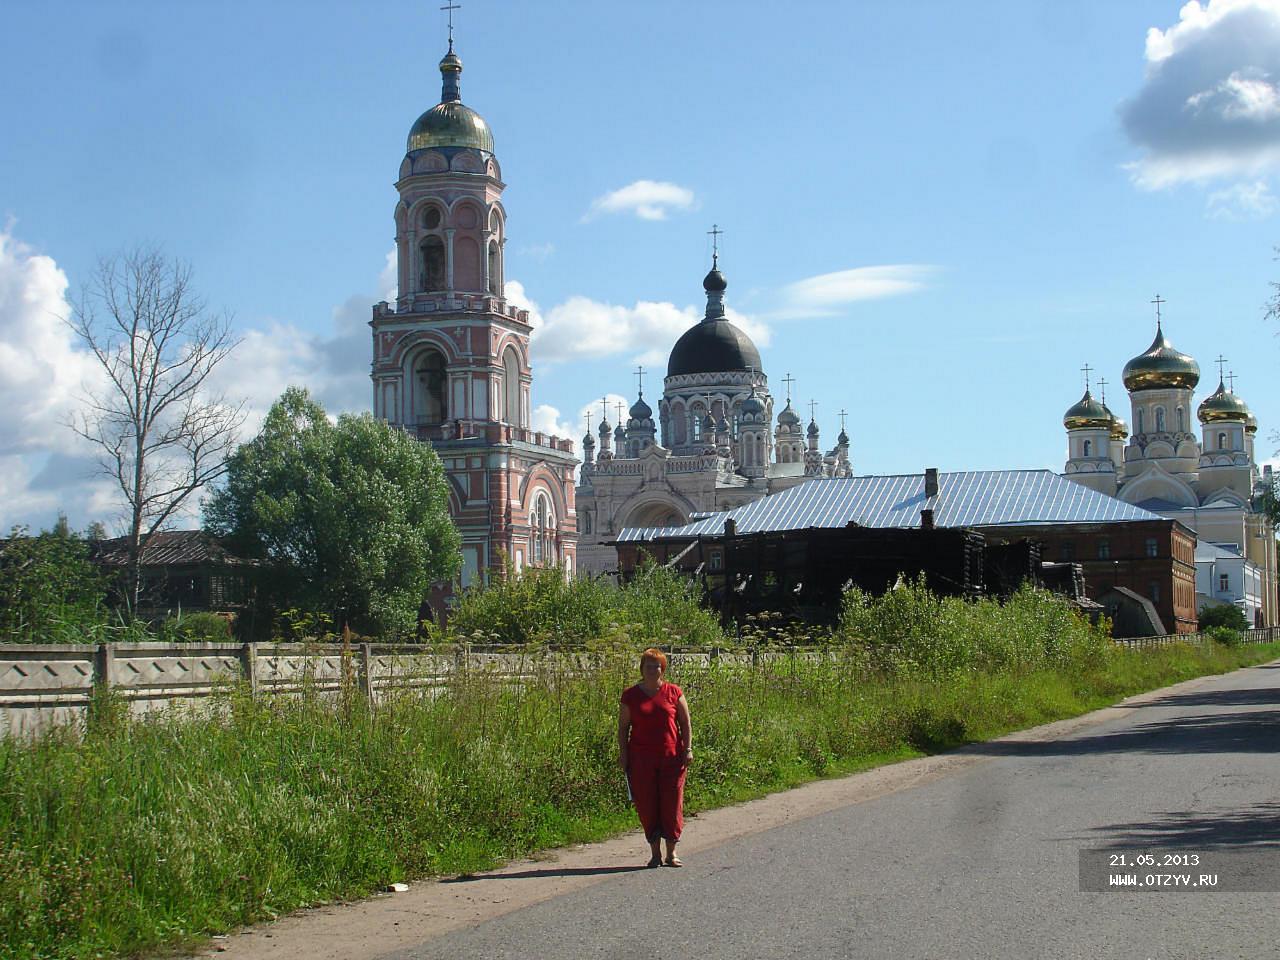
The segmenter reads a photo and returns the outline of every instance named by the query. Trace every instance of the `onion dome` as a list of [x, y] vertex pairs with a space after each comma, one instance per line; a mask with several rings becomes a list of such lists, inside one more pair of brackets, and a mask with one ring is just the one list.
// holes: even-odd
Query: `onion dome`
[[626, 436], [626, 432], [624, 427], [620, 422], [614, 430], [614, 437], [616, 442], [620, 445], [625, 442]]
[[596, 442], [592, 434], [589, 432], [584, 436], [582, 441], [584, 448], [595, 448]]
[[1068, 430], [1085, 429], [1110, 429], [1113, 417], [1109, 410], [1102, 404], [1093, 398], [1087, 389], [1081, 400], [1068, 409], [1064, 415], [1063, 420], [1064, 427]]
[[842, 428], [837, 438], [838, 444], [847, 446], [849, 443], [849, 438], [845, 430]]
[[800, 423], [800, 418], [791, 405], [789, 400], [785, 407], [779, 414], [777, 419], [779, 424], [790, 426], [798, 426]]
[[611, 432], [612, 428], [608, 422], [607, 417], [603, 417], [597, 429], [602, 438], [607, 436]]
[[1122, 441], [1128, 437], [1128, 430], [1126, 422], [1118, 416], [1112, 414], [1110, 433], [1110, 439]]
[[713, 263], [713, 267], [704, 280], [703, 286], [707, 294], [707, 309], [703, 320], [686, 331], [677, 341], [669, 355], [667, 377], [702, 373], [736, 372], [761, 369], [760, 354], [748, 336], [725, 317], [723, 294], [727, 286], [724, 276]]
[[418, 150], [435, 147], [473, 148], [492, 154], [494, 150], [493, 136], [487, 123], [478, 113], [463, 104], [460, 99], [460, 75], [463, 65], [451, 46], [439, 65], [443, 80], [441, 102], [421, 115], [414, 124], [408, 136], [406, 152], [411, 153]]
[[1129, 361], [1123, 370], [1123, 383], [1130, 392], [1153, 389], [1174, 388], [1193, 389], [1199, 381], [1200, 372], [1197, 362], [1192, 358], [1176, 350], [1163, 335], [1162, 327], [1158, 324], [1157, 334], [1147, 351]]
[[716, 421], [713, 415], [709, 411], [705, 417], [703, 423], [703, 431], [708, 436], [714, 435], [716, 428]]
[[1258, 431], [1257, 417], [1250, 412], [1246, 421], [1246, 432], [1250, 434], [1256, 434]]
[[741, 414], [744, 418], [749, 417], [756, 419], [762, 419], [765, 412], [764, 404], [761, 402], [756, 393], [753, 385], [751, 392], [743, 402], [740, 409]]
[[1198, 408], [1197, 415], [1202, 424], [1225, 421], [1247, 421], [1251, 414], [1246, 404], [1232, 392], [1227, 390], [1221, 379], [1217, 390], [1203, 401]]
[[807, 429], [807, 436], [811, 438], [817, 438], [819, 435], [819, 429], [815, 420], [812, 419]]
[[731, 430], [731, 424], [723, 412], [717, 426], [717, 432], [723, 434], [729, 434]]
[[642, 420], [651, 419], [652, 415], [652, 410], [643, 399], [642, 393], [629, 411], [629, 415], [632, 420]]

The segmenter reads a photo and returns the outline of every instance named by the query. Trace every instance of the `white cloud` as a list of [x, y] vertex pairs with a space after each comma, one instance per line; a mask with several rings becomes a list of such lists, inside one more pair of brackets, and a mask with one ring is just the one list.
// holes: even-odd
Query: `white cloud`
[[[574, 296], [543, 313], [538, 304], [528, 298], [522, 284], [517, 281], [507, 281], [504, 288], [507, 299], [530, 312], [530, 321], [534, 328], [531, 336], [538, 363], [553, 363], [579, 359], [598, 359], [609, 356], [629, 355], [635, 362], [649, 366], [665, 366], [672, 344], [692, 325], [702, 319], [704, 308], [691, 306], [680, 308], [669, 302], [639, 301], [631, 307], [600, 302], [583, 296]], [[745, 332], [758, 347], [769, 346], [770, 330], [762, 321], [726, 308], [727, 318]]]
[[1178, 23], [1166, 30], [1149, 29], [1146, 44], [1147, 71], [1141, 90], [1120, 109], [1124, 130], [1143, 156], [1127, 166], [1136, 184], [1145, 189], [1159, 189], [1185, 182], [1202, 182], [1220, 178], [1259, 177], [1280, 168], [1280, 4], [1280, 0], [1211, 0], [1203, 5], [1195, 0], [1182, 6]]
[[595, 199], [582, 219], [583, 223], [601, 214], [630, 213], [644, 220], [665, 220], [669, 211], [690, 209], [694, 206], [695, 198], [693, 191], [673, 183], [641, 179]]
[[790, 284], [782, 289], [782, 308], [768, 316], [774, 319], [821, 317], [835, 315], [844, 307], [857, 302], [910, 294], [925, 288], [928, 280], [937, 270], [935, 266], [916, 264], [899, 264], [853, 268], [810, 277]]
[[1228, 188], [1210, 193], [1206, 205], [1206, 216], [1210, 218], [1231, 221], [1259, 220], [1268, 218], [1280, 208], [1280, 200], [1271, 192], [1268, 184], [1264, 181], [1255, 181], [1251, 183], [1238, 183]]

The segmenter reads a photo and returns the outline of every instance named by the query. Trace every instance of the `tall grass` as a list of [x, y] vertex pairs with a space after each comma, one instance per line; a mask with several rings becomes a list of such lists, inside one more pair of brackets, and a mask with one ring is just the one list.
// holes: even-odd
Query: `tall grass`
[[[486, 671], [466, 672], [436, 694], [404, 694], [371, 706], [359, 696], [255, 700], [230, 687], [197, 722], [175, 714], [130, 721], [110, 698], [96, 705], [89, 723], [29, 741], [0, 741], [0, 958], [80, 958], [123, 955], [155, 945], [178, 943], [315, 902], [362, 896], [391, 881], [477, 869], [542, 848], [600, 837], [634, 825], [615, 757], [615, 708], [621, 689], [636, 680], [636, 652], [663, 629], [662, 604], [636, 608], [626, 649], [596, 645], [588, 669], [569, 671], [565, 657], [529, 650], [526, 681], [518, 685]], [[1137, 690], [1274, 656], [1280, 648], [1173, 647], [1153, 652], [1092, 656], [1088, 636], [1060, 644], [1046, 634], [1062, 626], [1057, 610], [1032, 596], [1013, 606], [997, 640], [966, 654], [934, 636], [899, 599], [877, 613], [869, 601], [841, 628], [851, 632], [819, 662], [791, 657], [673, 663], [670, 678], [685, 687], [693, 712], [696, 757], [686, 793], [689, 812], [1090, 709]], [[958, 611], [916, 594], [949, 630], [961, 625]], [[926, 647], [949, 659], [945, 677], [923, 658]]]

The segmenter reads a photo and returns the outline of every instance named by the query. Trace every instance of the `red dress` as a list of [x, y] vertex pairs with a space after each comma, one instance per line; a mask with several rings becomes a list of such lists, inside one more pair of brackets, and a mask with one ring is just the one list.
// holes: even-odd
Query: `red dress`
[[628, 747], [628, 774], [634, 803], [647, 839], [652, 844], [660, 837], [674, 843], [679, 840], [683, 826], [682, 801], [687, 767], [679, 746], [679, 730], [676, 718], [678, 703], [683, 694], [681, 687], [666, 681], [652, 697], [638, 685], [628, 688], [621, 697], [621, 703], [628, 707], [631, 723]]

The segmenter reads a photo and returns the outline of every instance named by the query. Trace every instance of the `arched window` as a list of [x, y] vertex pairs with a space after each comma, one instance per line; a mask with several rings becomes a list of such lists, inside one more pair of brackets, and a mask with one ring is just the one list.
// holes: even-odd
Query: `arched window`
[[503, 382], [505, 401], [504, 415], [507, 423], [517, 426], [522, 426], [521, 417], [521, 389], [519, 363], [517, 353], [514, 347], [508, 346], [503, 354]]
[[1159, 433], [1165, 432], [1165, 412], [1163, 407], [1156, 407], [1155, 411], [1156, 425], [1156, 432]]
[[1221, 431], [1218, 435], [1218, 449], [1223, 450], [1227, 449], [1227, 434]]
[[691, 423], [690, 436], [691, 442], [696, 442], [702, 439], [703, 417], [703, 413], [700, 407], [694, 405], [690, 410]]
[[535, 496], [530, 524], [532, 562], [541, 565], [554, 565], [556, 561], [554, 545], [555, 517], [548, 498], [540, 493]]
[[447, 376], [444, 356], [438, 350], [427, 350], [419, 357], [415, 366], [415, 411], [418, 424], [438, 424], [447, 419]]
[[1088, 459], [1091, 455], [1091, 441], [1087, 439], [1083, 441], [1083, 457]]
[[1176, 409], [1176, 414], [1177, 430], [1180, 432], [1184, 431], [1184, 412], [1182, 407], [1178, 406]]
[[581, 515], [581, 532], [584, 534], [590, 534], [592, 531], [592, 524], [590, 512], [584, 511]]
[[[446, 273], [446, 257], [444, 243], [440, 237], [432, 235], [424, 239], [421, 246], [421, 266], [422, 288], [424, 292], [442, 291], [446, 289], [447, 280]], [[438, 211], [428, 211], [435, 212], [438, 218]]]
[[488, 249], [488, 285], [489, 293], [495, 295], [501, 295], [503, 290], [500, 256], [500, 249], [497, 240], [491, 238]]
[[1136, 413], [1136, 433], [1140, 435], [1144, 433], [1144, 412], [1142, 409], [1138, 409]]

